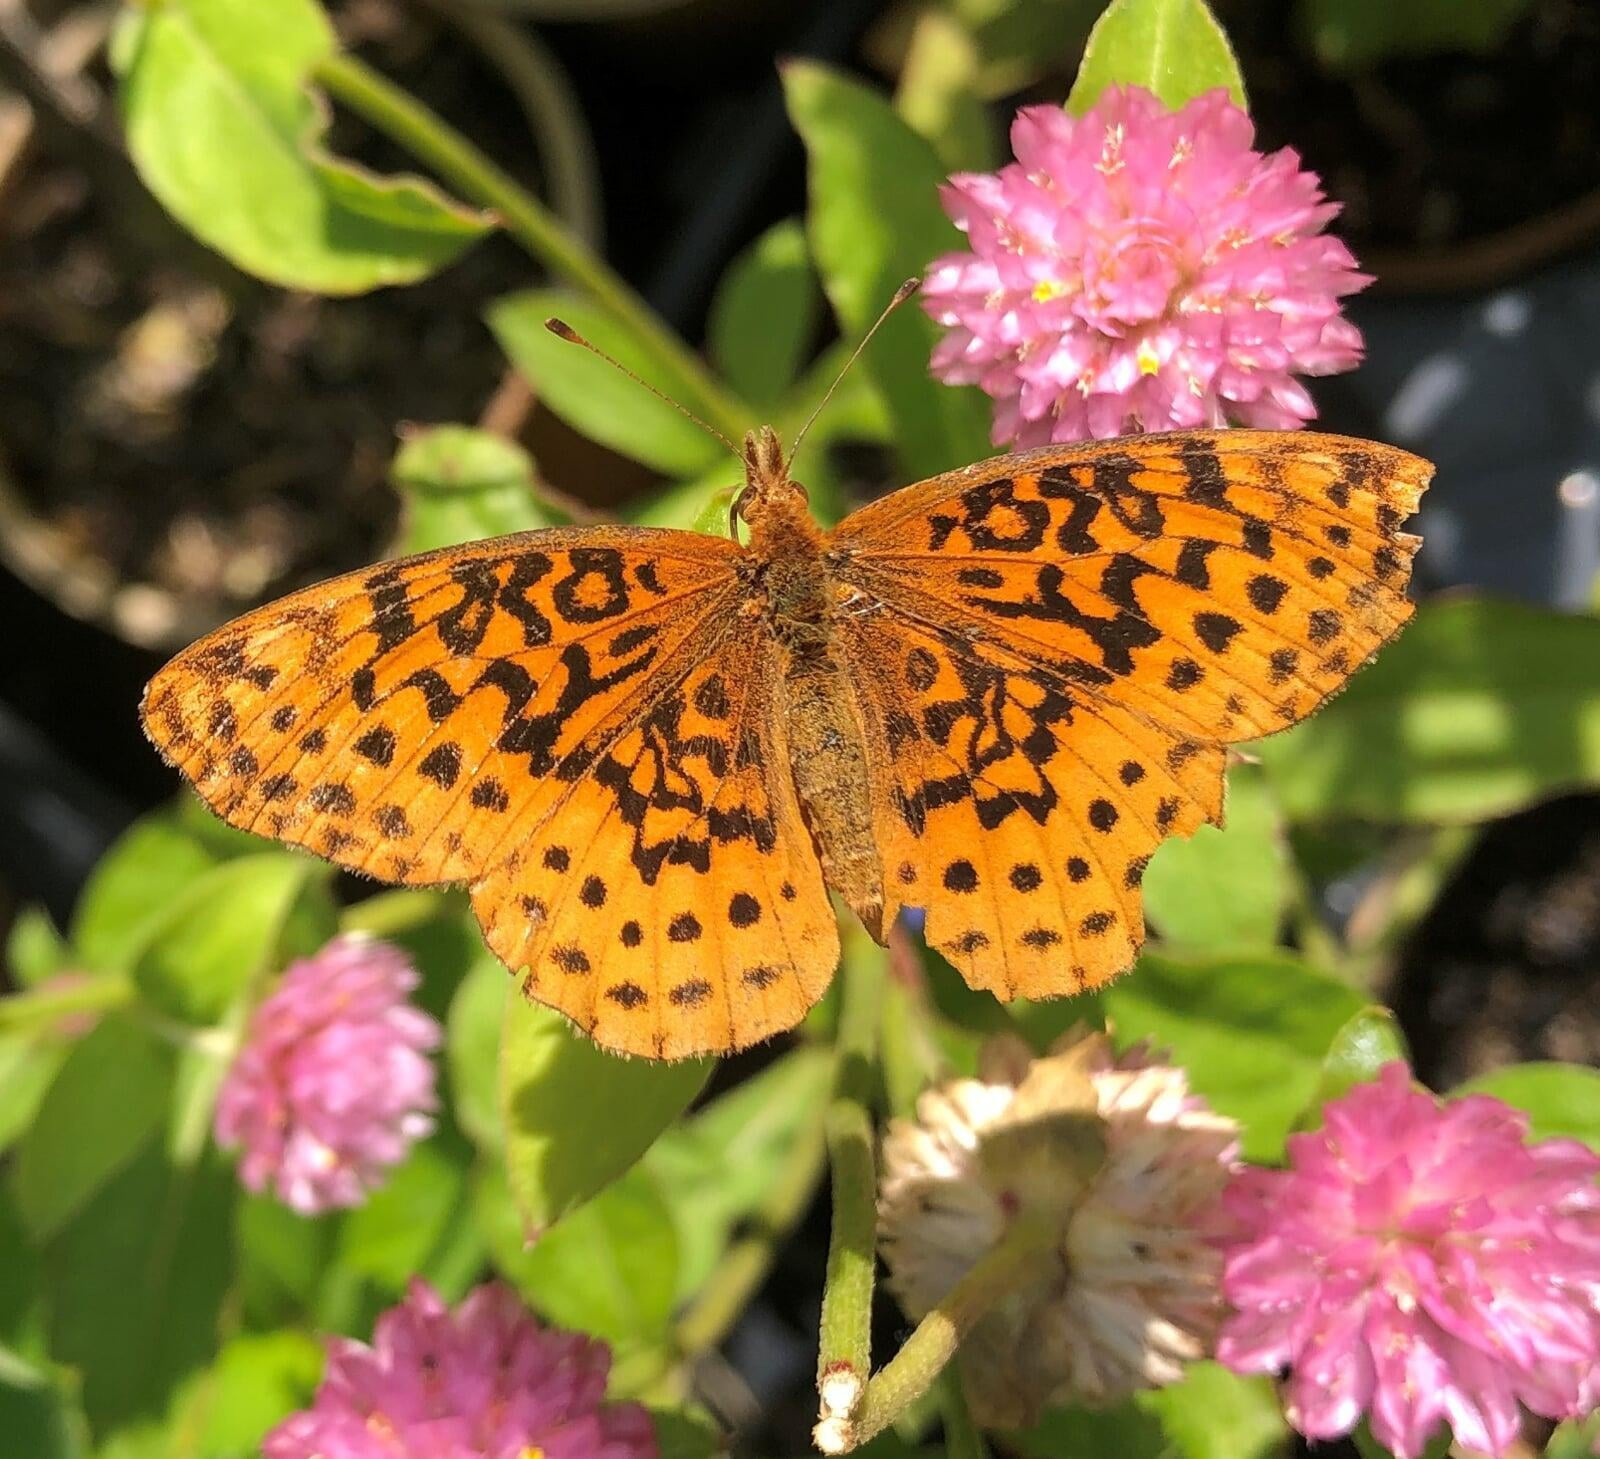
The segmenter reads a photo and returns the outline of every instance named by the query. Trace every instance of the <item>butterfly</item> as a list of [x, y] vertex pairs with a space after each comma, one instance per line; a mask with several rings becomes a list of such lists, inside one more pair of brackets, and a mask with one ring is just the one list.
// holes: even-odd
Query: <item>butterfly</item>
[[1401, 530], [1432, 473], [1430, 463], [1390, 446], [1311, 432], [1192, 431], [1050, 447], [985, 461], [894, 492], [821, 530], [770, 428], [745, 437], [743, 489], [733, 507], [749, 538], [602, 525], [529, 532], [392, 561], [313, 586], [237, 619], [180, 653], [147, 686], [141, 716], [152, 741], [224, 819], [395, 884], [465, 883], [487, 942], [535, 999], [559, 1009], [604, 1047], [660, 1059], [736, 1050], [793, 1026], [827, 988], [840, 954], [831, 888], [879, 940], [903, 906], [924, 908], [926, 937], [972, 985], [1004, 999], [1074, 994], [1126, 970], [1143, 940], [1140, 876], [1160, 841], [1222, 820], [1226, 746], [1278, 731], [1310, 714], [1404, 623], [1414, 538]]

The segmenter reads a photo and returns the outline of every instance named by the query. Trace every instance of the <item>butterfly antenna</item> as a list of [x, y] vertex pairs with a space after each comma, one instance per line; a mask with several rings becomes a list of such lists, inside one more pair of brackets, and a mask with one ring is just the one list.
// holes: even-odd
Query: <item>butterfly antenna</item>
[[730, 452], [742, 461], [743, 453], [726, 436], [628, 367], [598, 347], [561, 319], [552, 317], [545, 320], [545, 328], [565, 341], [582, 347], [608, 363], [651, 394], [671, 407], [726, 446]]
[[894, 311], [920, 288], [921, 278], [913, 277], [902, 283], [876, 320], [857, 345], [794, 439], [788, 454], [792, 463], [804, 438], [843, 380], [880, 327]]

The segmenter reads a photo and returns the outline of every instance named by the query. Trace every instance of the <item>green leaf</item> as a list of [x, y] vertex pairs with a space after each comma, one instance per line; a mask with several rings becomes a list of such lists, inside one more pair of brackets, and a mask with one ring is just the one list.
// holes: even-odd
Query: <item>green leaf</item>
[[1229, 770], [1225, 828], [1202, 826], [1191, 839], [1166, 841], [1156, 852], [1146, 870], [1143, 883], [1146, 913], [1166, 943], [1207, 951], [1234, 948], [1270, 948], [1276, 944], [1289, 897], [1292, 869], [1277, 811], [1258, 767], [1239, 763]]
[[238, 1253], [238, 1286], [246, 1319], [252, 1326], [265, 1327], [293, 1320], [310, 1309], [333, 1247], [336, 1223], [332, 1219], [303, 1217], [270, 1195], [243, 1195], [237, 1208], [235, 1245]]
[[98, 973], [130, 970], [155, 927], [167, 916], [168, 905], [191, 885], [193, 880], [215, 863], [213, 856], [186, 830], [177, 824], [170, 809], [142, 818], [124, 833], [94, 868], [80, 896], [74, 914], [71, 942], [80, 964]]
[[1181, 1382], [1140, 1395], [1137, 1401], [1142, 1409], [1157, 1416], [1173, 1450], [1184, 1459], [1265, 1459], [1288, 1452], [1290, 1435], [1273, 1383], [1265, 1377], [1242, 1377], [1211, 1361], [1189, 1364]]
[[161, 1129], [173, 1073], [172, 1053], [135, 1022], [109, 1015], [72, 1049], [45, 1095], [32, 1124], [18, 1146], [11, 1184], [19, 1215], [35, 1239], [43, 1240], [58, 1230], [152, 1142]]
[[185, 893], [174, 900], [132, 970], [135, 983], [154, 1006], [177, 1018], [200, 1024], [214, 1023], [252, 979], [274, 962], [292, 910], [309, 883], [326, 879], [330, 868], [313, 858], [280, 852], [268, 852], [228, 861], [196, 877]]
[[14, 981], [21, 987], [35, 987], [70, 964], [71, 952], [41, 907], [24, 907], [15, 915], [5, 949], [5, 963]]
[[1532, 0], [1407, 0], [1401, 5], [1388, 0], [1299, 0], [1295, 15], [1296, 28], [1302, 40], [1330, 70], [1358, 71], [1400, 56], [1456, 52], [1490, 54], [1502, 44], [1515, 24], [1532, 9]]
[[1562, 790], [1600, 783], [1600, 680], [1592, 668], [1600, 659], [1600, 620], [1491, 600], [1457, 598], [1423, 604], [1412, 622], [1345, 691], [1309, 722], [1254, 746], [1268, 773], [1280, 805], [1291, 818], [1361, 817], [1388, 823], [1462, 822], [1487, 819]]
[[481, 1170], [475, 1190], [475, 1209], [496, 1265], [538, 1312], [556, 1323], [620, 1343], [658, 1342], [668, 1331], [678, 1290], [678, 1247], [673, 1217], [653, 1177], [642, 1168], [634, 1167], [595, 1198], [530, 1243], [498, 1166]]
[[1470, 1080], [1451, 1091], [1452, 1097], [1470, 1093], [1488, 1094], [1526, 1112], [1530, 1117], [1530, 1131], [1534, 1138], [1568, 1137], [1578, 1139], [1600, 1150], [1600, 1071], [1577, 1065], [1549, 1062], [1534, 1062], [1508, 1066]]
[[637, 525], [696, 531], [718, 536], [727, 536], [731, 503], [745, 484], [739, 465], [725, 459], [692, 480], [670, 483], [637, 499], [629, 513], [629, 520]]
[[123, 73], [121, 99], [128, 150], [147, 187], [186, 228], [239, 267], [272, 283], [338, 296], [416, 280], [445, 265], [491, 226], [489, 220], [450, 202], [430, 184], [414, 178], [382, 178], [330, 156], [319, 145], [327, 109], [306, 86], [317, 65], [336, 51], [332, 30], [314, 0], [279, 0], [267, 7], [250, 0], [165, 0], [130, 12], [115, 51]]
[[1321, 1080], [1324, 1057], [1335, 1035], [1364, 1004], [1355, 990], [1288, 954], [1182, 959], [1146, 952], [1132, 973], [1103, 991], [1102, 1002], [1119, 1047], [1147, 1038], [1187, 1069], [1192, 1087], [1223, 1113], [1242, 1121], [1242, 1152], [1251, 1160], [1268, 1161], [1280, 1157], [1284, 1138]]
[[391, 466], [390, 479], [401, 492], [404, 516], [403, 551], [418, 553], [469, 541], [555, 525], [558, 519], [539, 498], [540, 487], [532, 459], [521, 447], [501, 436], [472, 427], [447, 424], [416, 429], [407, 434]]
[[1170, 1451], [1159, 1419], [1127, 1399], [1114, 1407], [1095, 1409], [1074, 1406], [1050, 1408], [1031, 1429], [1006, 1433], [1007, 1447], [1030, 1459], [1061, 1459], [1065, 1456], [1115, 1455], [1117, 1459], [1170, 1459]]
[[818, 327], [820, 297], [807, 253], [803, 227], [798, 220], [786, 220], [773, 226], [735, 258], [721, 281], [712, 302], [708, 324], [708, 349], [717, 368], [755, 407], [773, 411], [798, 376]]
[[1321, 1079], [1297, 1124], [1299, 1128], [1313, 1128], [1321, 1125], [1321, 1109], [1329, 1102], [1341, 1097], [1356, 1085], [1375, 1080], [1384, 1065], [1394, 1061], [1407, 1062], [1408, 1054], [1404, 1037], [1395, 1015], [1388, 1008], [1374, 1004], [1359, 1010], [1337, 1031], [1325, 1057]]
[[727, 461], [726, 448], [714, 437], [602, 359], [548, 331], [544, 322], [556, 315], [669, 398], [705, 419], [712, 414], [693, 380], [647, 342], [639, 339], [600, 306], [571, 294], [551, 289], [534, 289], [504, 297], [490, 306], [486, 317], [502, 347], [539, 396], [539, 401], [588, 438], [673, 476], [694, 476]]
[[657, 1442], [657, 1459], [712, 1459], [728, 1450], [727, 1440], [708, 1417], [680, 1409], [667, 1409], [651, 1407], [649, 1411]]
[[974, 35], [952, 15], [931, 6], [921, 11], [916, 20], [895, 99], [896, 112], [917, 132], [929, 141], [947, 171], [989, 171], [999, 163], [995, 121], [978, 88], [984, 58]]
[[51, 1375], [20, 1363], [0, 1348], [0, 1434], [3, 1438], [4, 1452], [24, 1459], [78, 1459], [87, 1454], [87, 1437], [63, 1384]]
[[214, 1362], [186, 1384], [175, 1405], [178, 1431], [197, 1437], [197, 1453], [219, 1459], [256, 1454], [267, 1431], [293, 1411], [308, 1407], [325, 1364], [322, 1345], [310, 1334], [294, 1329], [238, 1335], [223, 1345]]
[[1079, 116], [1090, 109], [1109, 85], [1138, 85], [1153, 93], [1173, 111], [1193, 98], [1218, 87], [1226, 87], [1237, 106], [1247, 107], [1242, 78], [1226, 34], [1203, 0], [1112, 0], [1091, 32], [1066, 109]]
[[1582, 1420], [1569, 1420], [1557, 1426], [1544, 1450], [1544, 1459], [1589, 1459], [1596, 1451], [1596, 1445], [1600, 1443], [1600, 1414], [1594, 1414]]
[[642, 1162], [675, 1212], [681, 1252], [681, 1296], [691, 1295], [706, 1280], [737, 1227], [756, 1213], [788, 1159], [796, 1141], [829, 1097], [833, 1059], [823, 1047], [801, 1046], [782, 1056], [762, 1071], [667, 1130], [650, 1149]]
[[42, 1323], [43, 1293], [39, 1254], [17, 1211], [14, 1196], [6, 1185], [0, 1183], [0, 1350], [32, 1360], [43, 1360], [45, 1349]]
[[79, 1369], [84, 1409], [97, 1434], [136, 1419], [166, 1417], [177, 1385], [211, 1360], [216, 1350], [223, 1303], [232, 1278], [232, 1210], [239, 1189], [229, 1164], [209, 1157], [187, 1171], [171, 1168], [159, 1147], [148, 1146], [50, 1241], [43, 1254], [49, 1294], [50, 1349], [53, 1359]]
[[986, 99], [1014, 95], [1030, 88], [1040, 79], [1057, 71], [1073, 58], [1080, 57], [1092, 26], [1103, 6], [1104, 0], [948, 0], [949, 8], [972, 34], [983, 62], [978, 81], [980, 95]]
[[386, 1294], [399, 1295], [413, 1276], [431, 1277], [430, 1259], [446, 1245], [454, 1225], [465, 1220], [468, 1207], [467, 1175], [470, 1153], [458, 1137], [443, 1133], [414, 1147], [410, 1155], [367, 1200], [344, 1217], [335, 1246], [334, 1266], [343, 1272], [360, 1274], [379, 1286]]
[[68, 1044], [58, 1037], [31, 1031], [0, 1036], [0, 1152], [9, 1148], [30, 1126], [69, 1052]]
[[488, 1151], [499, 1151], [505, 1141], [500, 1117], [497, 1067], [511, 981], [504, 966], [496, 959], [487, 956], [479, 960], [462, 979], [451, 1002], [446, 1027], [445, 1058], [451, 1081], [452, 1106], [457, 1122], [478, 1147]]
[[510, 1186], [530, 1236], [552, 1226], [632, 1166], [666, 1127], [689, 1105], [706, 1081], [716, 1060], [705, 1058], [669, 1063], [619, 1057], [603, 1050], [575, 1031], [560, 1013], [519, 996], [507, 1000], [500, 1063], [500, 1107], [506, 1134], [506, 1159]]
[[[940, 208], [937, 190], [946, 174], [929, 144], [896, 115], [890, 104], [873, 90], [815, 62], [792, 62], [782, 69], [789, 114], [807, 149], [809, 168], [808, 236], [827, 295], [846, 335], [860, 337], [906, 279], [921, 273], [936, 255], [961, 247], [961, 238]], [[929, 373], [928, 360], [939, 331], [912, 302], [885, 323], [863, 358], [888, 407], [905, 468], [915, 476], [929, 476], [991, 455], [989, 402], [976, 388], [941, 386]]]

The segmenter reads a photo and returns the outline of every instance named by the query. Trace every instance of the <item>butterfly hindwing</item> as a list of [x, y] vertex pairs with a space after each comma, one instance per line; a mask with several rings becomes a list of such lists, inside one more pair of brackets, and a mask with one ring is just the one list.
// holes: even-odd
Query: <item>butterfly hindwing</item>
[[839, 955], [837, 925], [795, 796], [783, 723], [771, 713], [777, 648], [765, 631], [738, 623], [709, 630], [695, 646], [688, 674], [656, 695], [646, 716], [596, 754], [556, 817], [471, 889], [489, 945], [511, 968], [526, 968], [524, 986], [529, 995], [560, 1008], [599, 1043], [624, 1052], [669, 1058], [739, 1048], [793, 1026], [827, 987]]
[[1428, 479], [1427, 463], [1395, 449], [1310, 433], [1181, 433], [1037, 451], [933, 479], [858, 510], [832, 534], [839, 575], [856, 593], [845, 623], [869, 729], [887, 893], [928, 909], [929, 936], [973, 982], [1004, 995], [1057, 993], [1106, 980], [1128, 964], [1142, 936], [1139, 877], [1159, 841], [1220, 817], [1225, 745], [1278, 730], [1310, 713], [1399, 628], [1411, 611], [1403, 595], [1416, 540], [1399, 530]]

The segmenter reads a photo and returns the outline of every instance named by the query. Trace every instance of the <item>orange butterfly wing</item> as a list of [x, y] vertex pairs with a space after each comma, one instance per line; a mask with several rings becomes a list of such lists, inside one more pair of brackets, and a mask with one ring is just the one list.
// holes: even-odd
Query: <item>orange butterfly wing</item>
[[1005, 997], [1058, 994], [1105, 981], [1129, 964], [1144, 935], [1139, 884], [1147, 859], [1163, 838], [1221, 820], [1225, 745], [1280, 729], [1312, 712], [1410, 616], [1404, 590], [1417, 540], [1401, 531], [1432, 471], [1426, 462], [1393, 448], [1312, 433], [1189, 432], [1035, 451], [938, 477], [862, 508], [832, 534], [838, 576], [856, 592], [840, 628], [869, 732], [878, 837], [890, 900], [927, 907], [928, 938], [975, 984]]
[[647, 713], [605, 747], [539, 834], [473, 887], [473, 902], [490, 946], [511, 968], [526, 967], [525, 992], [561, 1009], [603, 1046], [665, 1059], [740, 1048], [793, 1026], [828, 986], [840, 954], [837, 925], [795, 794], [784, 724], [772, 711], [777, 649], [764, 625], [734, 616], [684, 656], [693, 667], [654, 699]]
[[[618, 1049], [660, 1056], [734, 1047], [794, 1023], [825, 986], [837, 959], [836, 928], [787, 775], [786, 750], [769, 723], [770, 665], [736, 611], [741, 594], [733, 542], [697, 534], [596, 528], [522, 534], [385, 564], [310, 588], [238, 619], [178, 655], [147, 687], [142, 718], [154, 743], [229, 823], [305, 847], [352, 869], [409, 885], [467, 881], [490, 943], [512, 967], [531, 964], [525, 986]], [[681, 916], [691, 906], [709, 927], [691, 941]]]

